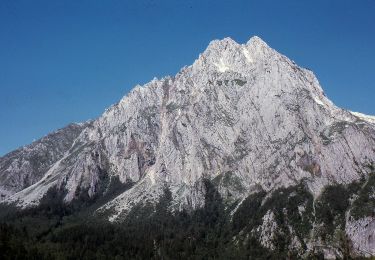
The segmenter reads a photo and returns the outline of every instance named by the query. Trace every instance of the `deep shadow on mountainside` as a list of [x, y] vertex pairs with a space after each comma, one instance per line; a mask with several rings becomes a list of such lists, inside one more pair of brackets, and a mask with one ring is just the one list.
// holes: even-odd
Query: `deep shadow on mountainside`
[[[325, 259], [320, 248], [327, 247], [337, 250], [339, 259], [367, 259], [353, 254], [353, 245], [345, 234], [345, 215], [349, 213], [355, 218], [361, 218], [373, 214], [374, 201], [368, 197], [375, 188], [375, 172], [368, 179], [348, 185], [328, 186], [318, 199], [314, 200], [304, 184], [276, 190], [271, 195], [264, 192], [254, 193], [244, 200], [234, 213], [223, 200], [214, 183], [204, 179], [205, 190], [205, 207], [192, 211], [181, 211], [172, 213], [170, 209], [172, 200], [170, 191], [166, 188], [157, 205], [135, 206], [124, 221], [116, 223], [109, 223], [104, 216], [96, 216], [93, 211], [108, 200], [130, 187], [122, 184], [117, 180], [113, 180], [104, 195], [96, 198], [80, 197], [69, 204], [64, 203], [60, 192], [51, 188], [37, 207], [23, 210], [17, 209], [11, 206], [0, 206], [0, 259], [7, 259]], [[263, 223], [263, 217], [268, 211], [273, 213], [276, 228], [269, 239], [273, 246], [273, 250], [263, 247], [254, 229]], [[321, 238], [321, 243], [308, 253], [290, 247], [294, 234], [302, 240], [312, 234]], [[302, 214], [298, 208], [303, 205], [305, 210]], [[301, 249], [307, 249], [305, 243]], [[313, 228], [317, 223], [320, 228]]]

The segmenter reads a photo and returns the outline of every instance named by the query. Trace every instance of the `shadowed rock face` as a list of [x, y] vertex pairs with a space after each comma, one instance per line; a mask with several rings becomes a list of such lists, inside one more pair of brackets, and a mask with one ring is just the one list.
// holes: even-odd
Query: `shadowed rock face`
[[63, 156], [70, 148], [75, 140], [87, 124], [71, 124], [64, 128], [56, 131], [29, 145], [18, 149], [0, 158], [0, 200], [1, 200], [18, 192], [39, 181], [53, 164], [63, 157]]
[[[245, 44], [239, 44], [228, 38], [213, 41], [192, 65], [184, 68], [176, 76], [153, 80], [143, 86], [137, 86], [117, 104], [107, 109], [101, 117], [88, 124], [70, 126], [60, 131], [57, 137], [47, 144], [43, 139], [31, 145], [11, 153], [0, 159], [0, 186], [7, 202], [15, 202], [24, 207], [36, 204], [49, 188], [56, 186], [67, 190], [65, 200], [69, 202], [82, 191], [93, 197], [101, 185], [102, 176], [118, 176], [121, 182], [134, 182], [134, 186], [102, 207], [99, 211], [111, 210], [110, 220], [118, 220], [136, 204], [157, 201], [166, 186], [171, 190], [175, 209], [202, 207], [205, 191], [202, 179], [209, 179], [216, 183], [221, 194], [228, 203], [241, 200], [255, 192], [268, 191], [297, 184], [304, 180], [315, 198], [328, 184], [347, 184], [368, 175], [375, 160], [375, 126], [371, 117], [337, 108], [325, 95], [313, 73], [296, 65], [293, 61], [275, 51], [258, 37], [253, 37]], [[38, 167], [27, 166], [35, 152], [41, 157], [48, 152], [46, 164], [37, 159]]]

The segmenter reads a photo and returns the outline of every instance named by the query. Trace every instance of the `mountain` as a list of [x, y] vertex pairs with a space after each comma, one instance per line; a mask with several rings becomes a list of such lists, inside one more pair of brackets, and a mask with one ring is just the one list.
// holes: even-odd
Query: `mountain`
[[31, 144], [9, 153], [0, 159], [0, 201], [5, 198], [22, 190], [39, 181], [51, 166], [61, 159], [66, 152], [70, 149], [74, 141], [87, 125], [88, 124], [72, 124], [62, 129], [56, 131]]
[[[3, 204], [26, 209], [38, 206], [51, 190], [56, 190], [66, 205], [82, 200], [102, 200], [101, 204], [95, 205], [94, 216], [102, 216], [114, 223], [125, 221], [136, 209], [148, 206], [156, 208], [168, 192], [170, 200], [169, 212], [191, 212], [207, 207], [207, 196], [215, 189], [237, 230], [236, 239], [243, 242], [250, 236], [256, 237], [261, 246], [272, 251], [278, 250], [277, 236], [281, 234], [290, 238], [284, 247], [300, 256], [305, 256], [309, 252], [321, 251], [326, 258], [345, 255], [338, 244], [347, 239], [353, 255], [375, 255], [375, 224], [373, 199], [375, 187], [374, 173], [375, 161], [375, 118], [339, 108], [327, 98], [313, 72], [299, 66], [267, 45], [263, 40], [255, 36], [245, 44], [239, 44], [229, 38], [214, 40], [192, 65], [184, 68], [175, 76], [155, 79], [143, 86], [137, 86], [117, 103], [105, 111], [101, 117], [87, 123], [71, 125], [0, 158], [0, 190]], [[114, 192], [113, 186], [121, 187]], [[249, 223], [242, 219], [253, 219]]]

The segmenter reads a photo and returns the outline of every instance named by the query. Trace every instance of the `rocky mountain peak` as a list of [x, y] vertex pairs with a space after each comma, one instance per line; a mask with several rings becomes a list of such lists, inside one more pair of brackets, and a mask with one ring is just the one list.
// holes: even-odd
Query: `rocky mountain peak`
[[258, 36], [252, 36], [248, 41], [246, 44], [247, 45], [254, 45], [266, 47], [269, 47], [267, 43], [262, 39]]
[[[80, 197], [95, 197], [106, 193], [112, 180], [116, 179], [124, 184], [133, 184], [128, 189], [98, 208], [96, 212], [108, 212], [110, 221], [116, 221], [127, 215], [135, 205], [155, 204], [167, 189], [171, 192], [172, 202], [171, 210], [196, 209], [204, 206], [206, 190], [205, 181], [211, 181], [230, 208], [256, 192], [271, 193], [278, 189], [303, 184], [314, 198], [319, 197], [325, 187], [334, 184], [349, 184], [368, 176], [375, 164], [375, 128], [371, 117], [338, 108], [325, 96], [315, 75], [274, 50], [258, 37], [253, 37], [245, 44], [240, 44], [229, 38], [212, 41], [207, 48], [192, 65], [181, 70], [176, 76], [153, 80], [143, 86], [137, 86], [117, 104], [109, 108], [102, 116], [86, 125], [81, 125], [72, 131], [68, 128], [46, 142], [41, 140], [42, 148], [22, 149], [22, 153], [17, 153], [0, 158], [0, 194], [6, 202], [25, 207], [38, 204], [49, 189], [57, 188], [63, 193], [66, 204]], [[58, 146], [54, 145], [60, 139], [65, 141]]]
[[208, 52], [212, 53], [213, 52], [218, 52], [222, 53], [223, 51], [230, 52], [236, 52], [237, 50], [242, 48], [256, 50], [261, 50], [265, 51], [268, 50], [266, 49], [271, 50], [267, 43], [257, 36], [254, 36], [250, 38], [246, 44], [242, 44], [238, 43], [230, 37], [226, 37], [220, 40], [214, 40], [210, 42], [204, 53]]
[[197, 73], [199, 79], [204, 74], [209, 76], [218, 73], [227, 73], [232, 72], [239, 73], [243, 75], [250, 74], [257, 75], [259, 71], [267, 67], [271, 67], [283, 66], [282, 63], [288, 63], [293, 64], [288, 59], [275, 51], [266, 44], [261, 38], [254, 36], [245, 44], [240, 44], [228, 37], [221, 40], [215, 40], [211, 42], [203, 53], [199, 55], [199, 57], [190, 68], [193, 75]]

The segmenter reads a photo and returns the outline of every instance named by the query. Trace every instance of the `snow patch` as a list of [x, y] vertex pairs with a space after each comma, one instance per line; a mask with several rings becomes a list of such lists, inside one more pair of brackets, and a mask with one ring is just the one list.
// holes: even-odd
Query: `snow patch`
[[356, 116], [365, 121], [369, 122], [373, 124], [375, 124], [375, 116], [372, 116], [357, 112], [354, 112], [350, 111], [350, 113], [354, 115], [355, 116]]
[[214, 64], [217, 68], [219, 71], [220, 72], [224, 72], [230, 69], [228, 65], [225, 64], [223, 58], [220, 58], [219, 63], [214, 63]]
[[253, 63], [254, 62], [249, 52], [246, 48], [243, 48], [243, 53], [246, 59], [249, 63]]
[[156, 181], [155, 180], [155, 170], [154, 169], [150, 169], [149, 174], [148, 174], [151, 181], [152, 185], [155, 185]]
[[313, 97], [314, 101], [318, 104], [322, 106], [326, 106], [325, 105], [321, 99], [317, 97]]

